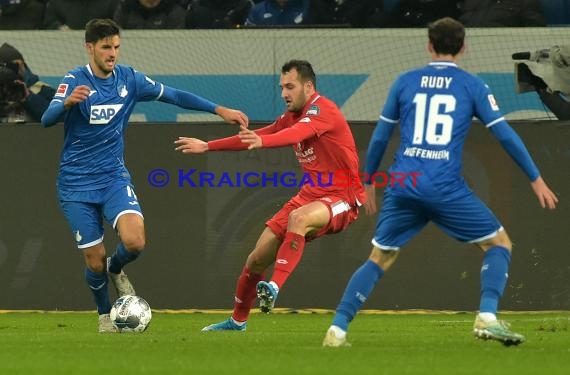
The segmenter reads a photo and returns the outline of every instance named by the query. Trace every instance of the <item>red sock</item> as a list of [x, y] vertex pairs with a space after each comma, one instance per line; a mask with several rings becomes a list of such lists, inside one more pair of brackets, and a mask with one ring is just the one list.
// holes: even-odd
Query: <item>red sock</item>
[[305, 245], [305, 236], [291, 232], [287, 232], [285, 236], [284, 240], [277, 253], [274, 271], [271, 280], [277, 284], [280, 289], [298, 264], [302, 256]]
[[251, 273], [247, 267], [244, 267], [238, 279], [234, 300], [234, 308], [232, 316], [235, 321], [242, 322], [246, 322], [256, 297], [256, 284], [263, 279], [263, 275], [259, 274]]

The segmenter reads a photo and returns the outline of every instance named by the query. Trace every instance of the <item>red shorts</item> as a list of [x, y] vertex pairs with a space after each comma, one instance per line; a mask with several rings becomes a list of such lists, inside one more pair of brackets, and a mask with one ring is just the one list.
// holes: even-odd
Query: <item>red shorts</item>
[[358, 218], [358, 206], [349, 204], [344, 198], [333, 196], [327, 196], [312, 200], [304, 199], [296, 195], [291, 199], [270, 219], [265, 223], [280, 240], [283, 240], [287, 231], [288, 221], [290, 213], [294, 210], [309, 203], [316, 201], [320, 201], [326, 205], [329, 211], [331, 218], [328, 224], [323, 227], [315, 234], [306, 237], [307, 242], [327, 234], [337, 233], [344, 230], [354, 221]]

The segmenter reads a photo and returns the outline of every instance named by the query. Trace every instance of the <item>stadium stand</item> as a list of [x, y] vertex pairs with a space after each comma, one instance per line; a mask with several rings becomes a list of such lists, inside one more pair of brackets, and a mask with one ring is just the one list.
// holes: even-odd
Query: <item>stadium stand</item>
[[570, 25], [570, 3], [566, 0], [541, 0], [542, 7], [547, 21], [548, 26], [557, 26]]

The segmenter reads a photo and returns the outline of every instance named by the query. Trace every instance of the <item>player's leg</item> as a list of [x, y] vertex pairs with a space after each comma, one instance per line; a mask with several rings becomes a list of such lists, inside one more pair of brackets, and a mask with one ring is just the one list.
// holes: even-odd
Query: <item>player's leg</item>
[[347, 285], [337, 309], [331, 325], [323, 341], [323, 346], [327, 346], [336, 347], [349, 345], [346, 340], [346, 334], [349, 325], [368, 297], [378, 282], [395, 261], [400, 251], [392, 250], [383, 250], [375, 246], [372, 249], [369, 259], [355, 271]]
[[502, 296], [507, 283], [508, 273], [511, 258], [512, 244], [505, 230], [500, 230], [491, 238], [485, 239], [475, 244], [484, 251], [484, 254], [480, 277], [481, 285], [481, 295], [479, 311], [480, 315], [484, 314], [495, 320], [496, 317], [499, 301]]
[[102, 242], [93, 246], [83, 249], [83, 253], [86, 266], [84, 275], [87, 283], [93, 295], [99, 316], [98, 323], [98, 331], [101, 333], [113, 333], [118, 331], [111, 321], [109, 313], [111, 309], [111, 304], [109, 299], [108, 286], [108, 280], [106, 268], [106, 262], [105, 249]]
[[438, 215], [433, 219], [435, 224], [451, 236], [461, 241], [473, 243], [483, 250], [484, 254], [481, 271], [481, 289], [479, 311], [474, 324], [474, 333], [476, 337], [495, 339], [507, 345], [518, 344], [524, 341], [523, 336], [510, 331], [507, 324], [497, 319], [498, 304], [506, 286], [511, 256], [512, 244], [509, 237], [495, 216], [481, 200], [472, 193], [463, 197], [450, 202], [438, 210]]
[[131, 185], [123, 183], [111, 187], [106, 191], [103, 211], [105, 219], [110, 222], [119, 235], [120, 241], [116, 248], [114, 253], [107, 260], [107, 264], [109, 275], [116, 289], [118, 296], [129, 295], [137, 294], [129, 279], [123, 270], [123, 267], [137, 259], [145, 247], [145, 233], [143, 216], [135, 193]]
[[[65, 201], [59, 201], [65, 217], [69, 224], [78, 247], [78, 249], [82, 251], [85, 263], [84, 276], [87, 285], [93, 297], [99, 316], [99, 332], [117, 332], [110, 321], [109, 314], [111, 307], [108, 291], [108, 281], [105, 260], [105, 249], [103, 243], [103, 228], [99, 210], [97, 205], [83, 202]], [[88, 200], [90, 198], [80, 197], [73, 197], [66, 195], [67, 198], [72, 198]]]
[[234, 307], [232, 315], [228, 320], [204, 327], [201, 331], [212, 331], [231, 330], [244, 331], [249, 314], [256, 297], [256, 286], [263, 278], [264, 271], [273, 263], [278, 248], [282, 241], [267, 226], [260, 236], [253, 251], [249, 255], [238, 279], [234, 299]]
[[[332, 216], [330, 206], [324, 201], [317, 201], [309, 202], [305, 204], [296, 197], [290, 201], [298, 207], [289, 211], [287, 219], [287, 226], [283, 241], [277, 252], [274, 269], [270, 282], [260, 281], [257, 286], [257, 296], [259, 300], [259, 305], [262, 312], [269, 313], [273, 308], [279, 291], [293, 271], [299, 263], [305, 247], [305, 237], [315, 235], [329, 224]], [[352, 208], [343, 201], [344, 212], [348, 211]]]
[[323, 341], [323, 346], [336, 347], [348, 345], [346, 338], [349, 325], [363, 305], [378, 282], [395, 261], [399, 253], [399, 249], [403, 246], [426, 225], [427, 219], [414, 201], [395, 197], [386, 194], [377, 223], [376, 232], [372, 242], [374, 247], [367, 261], [355, 271], [347, 285], [337, 309], [332, 323], [327, 332]]
[[287, 230], [283, 242], [277, 252], [275, 263], [274, 272], [271, 280], [277, 287], [281, 288], [298, 264], [302, 256], [305, 246], [305, 236], [317, 232], [329, 223], [331, 216], [330, 211], [326, 205], [320, 201], [315, 201], [302, 206], [290, 212], [288, 219]]
[[474, 324], [474, 333], [476, 337], [486, 339], [493, 339], [501, 342], [505, 345], [518, 345], [526, 340], [523, 335], [511, 331], [509, 323], [497, 319], [498, 306], [507, 283], [512, 250], [512, 244], [509, 237], [506, 232], [502, 230], [492, 237], [475, 243], [484, 251], [483, 263], [480, 276], [481, 288], [479, 311]]

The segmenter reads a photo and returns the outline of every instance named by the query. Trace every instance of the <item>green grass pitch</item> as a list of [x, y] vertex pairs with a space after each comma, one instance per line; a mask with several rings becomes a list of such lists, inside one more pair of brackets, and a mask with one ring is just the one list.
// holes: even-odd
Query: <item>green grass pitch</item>
[[378, 314], [360, 314], [352, 324], [349, 335], [352, 348], [321, 348], [321, 342], [333, 314], [252, 314], [246, 332], [199, 332], [202, 326], [225, 319], [229, 314], [201, 313], [168, 313], [155, 311], [149, 329], [141, 334], [98, 334], [96, 313], [56, 313], [12, 312], [0, 314], [0, 374], [117, 374], [259, 374], [263, 375], [330, 374], [516, 374], [570, 374], [570, 314], [563, 312], [501, 314], [501, 318], [510, 321], [514, 330], [525, 335], [528, 341], [517, 347], [505, 347], [498, 342], [477, 340], [471, 334], [474, 313]]

